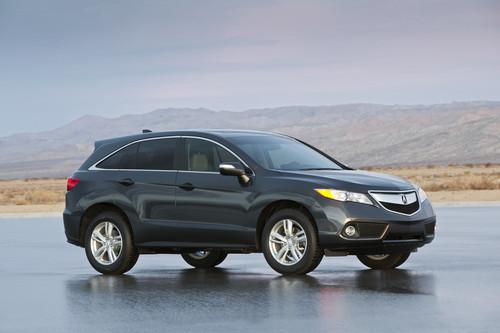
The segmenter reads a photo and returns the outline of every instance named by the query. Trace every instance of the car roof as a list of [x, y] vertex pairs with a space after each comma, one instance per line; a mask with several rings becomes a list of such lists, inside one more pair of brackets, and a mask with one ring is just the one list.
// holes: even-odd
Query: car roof
[[180, 130], [172, 131], [148, 132], [125, 136], [95, 141], [95, 148], [107, 144], [122, 142], [131, 142], [147, 138], [151, 138], [167, 136], [196, 136], [217, 137], [226, 138], [236, 136], [254, 135], [273, 136], [284, 136], [284, 135], [277, 133], [263, 131], [251, 130], [227, 129], [195, 129], [191, 130]]
[[240, 136], [251, 135], [278, 136], [282, 136], [284, 135], [279, 133], [273, 132], [262, 131], [256, 130], [248, 130], [228, 129], [211, 129], [207, 130], [203, 130], [203, 132], [215, 135], [222, 137]]
[[[215, 139], [220, 138], [227, 143], [231, 143], [231, 138], [245, 136], [274, 136], [293, 139], [307, 145], [307, 144], [299, 140], [284, 134], [263, 131], [253, 130], [227, 129], [196, 129], [192, 130], [186, 130], [166, 131], [154, 132], [145, 130], [144, 132], [133, 135], [119, 137], [96, 141], [94, 151], [79, 169], [85, 169], [89, 167], [113, 151], [125, 145], [133, 142], [150, 138], [155, 138], [173, 136], [197, 136], [209, 139]], [[350, 169], [348, 167], [330, 157], [328, 157], [338, 164], [347, 169]], [[312, 147], [313, 149], [317, 150], [316, 148]]]

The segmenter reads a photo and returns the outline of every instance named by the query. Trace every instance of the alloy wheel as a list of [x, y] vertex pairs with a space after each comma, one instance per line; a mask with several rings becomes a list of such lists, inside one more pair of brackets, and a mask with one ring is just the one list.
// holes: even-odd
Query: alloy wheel
[[200, 250], [192, 253], [187, 254], [191, 257], [195, 259], [203, 259], [207, 257], [210, 253], [209, 251]]
[[366, 255], [366, 257], [370, 258], [368, 259], [377, 260], [383, 260], [389, 257], [389, 254], [380, 254], [378, 255]]
[[93, 256], [97, 262], [103, 265], [111, 265], [118, 259], [121, 253], [123, 245], [121, 233], [120, 232], [116, 225], [109, 221], [105, 221], [98, 224], [94, 229], [91, 236], [91, 250]]
[[269, 248], [274, 259], [281, 264], [288, 266], [298, 263], [303, 257], [306, 251], [307, 245], [307, 237], [305, 231], [299, 223], [291, 219], [284, 219], [277, 222], [272, 229], [269, 238]]

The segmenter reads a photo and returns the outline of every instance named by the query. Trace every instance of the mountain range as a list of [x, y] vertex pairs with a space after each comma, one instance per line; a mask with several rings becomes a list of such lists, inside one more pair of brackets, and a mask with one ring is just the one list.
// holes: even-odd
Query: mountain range
[[168, 108], [141, 114], [126, 115], [115, 118], [109, 118], [93, 115], [84, 116], [63, 126], [52, 130], [34, 133], [20, 133], [0, 138], [0, 179], [17, 178], [62, 177], [70, 175], [92, 151], [96, 140], [137, 133], [146, 128], [156, 131], [203, 128], [229, 128], [262, 130], [283, 133], [299, 138], [314, 145], [353, 167], [372, 166], [392, 166], [435, 164], [500, 162], [500, 102], [454, 102], [445, 104], [425, 105], [400, 105], [354, 104], [327, 106], [292, 106], [250, 110], [238, 112], [228, 111], [216, 111], [202, 108], [196, 109]]

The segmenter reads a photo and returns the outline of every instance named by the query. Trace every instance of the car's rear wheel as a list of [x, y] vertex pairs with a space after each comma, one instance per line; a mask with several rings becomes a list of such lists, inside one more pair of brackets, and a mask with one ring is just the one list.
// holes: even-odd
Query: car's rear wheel
[[284, 275], [301, 274], [306, 274], [316, 268], [323, 258], [323, 249], [319, 246], [317, 234], [316, 230], [310, 218], [301, 211], [296, 209], [283, 209], [273, 214], [266, 223], [263, 230], [261, 242], [264, 255], [269, 265], [276, 271]]
[[373, 269], [393, 269], [398, 267], [404, 263], [410, 256], [410, 252], [403, 252], [399, 253], [388, 254], [370, 255], [357, 255], [358, 259], [366, 266]]
[[88, 226], [85, 235], [85, 248], [87, 257], [90, 264], [99, 272], [105, 274], [122, 274], [128, 271], [134, 266], [138, 259], [138, 254], [133, 244], [131, 232], [128, 225], [125, 220], [119, 213], [112, 212], [104, 212], [95, 217]]
[[210, 251], [201, 250], [190, 253], [183, 253], [182, 258], [190, 265], [196, 268], [212, 268], [218, 265], [224, 261], [227, 256], [227, 253], [220, 251]]

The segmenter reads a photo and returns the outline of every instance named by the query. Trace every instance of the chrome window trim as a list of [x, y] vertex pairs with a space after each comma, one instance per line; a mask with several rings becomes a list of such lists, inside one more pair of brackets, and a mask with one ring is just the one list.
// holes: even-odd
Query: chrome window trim
[[[416, 189], [411, 189], [409, 190], [398, 191], [384, 190], [369, 190], [368, 193], [369, 193], [371, 198], [382, 208], [387, 211], [397, 214], [407, 216], [412, 216], [416, 214], [421, 210], [422, 206], [422, 204], [418, 195], [418, 190]], [[391, 193], [398, 194], [412, 193], [410, 192], [414, 192], [416, 196], [416, 202], [418, 202], [419, 206], [419, 207], [415, 212], [411, 214], [407, 214], [395, 211], [388, 209], [381, 204], [372, 194], [373, 193]]]
[[134, 144], [141, 142], [154, 140], [167, 139], [176, 139], [182, 137], [177, 135], [178, 136], [167, 136], [147, 138], [136, 140], [128, 143], [113, 151], [92, 165], [86, 170], [91, 171], [142, 171], [165, 172], [176, 172], [179, 171], [174, 169], [172, 170], [150, 169], [117, 169], [109, 168], [111, 169], [97, 167], [98, 164], [127, 147]]
[[250, 170], [252, 175], [256, 175], [246, 162], [230, 149], [218, 142], [207, 138], [195, 136], [186, 136], [176, 135], [174, 136], [166, 136], [147, 138], [137, 140], [130, 142], [115, 150], [105, 156], [92, 165], [86, 170], [91, 171], [129, 171], [164, 172], [178, 172], [195, 173], [216, 174], [220, 174], [219, 172], [211, 171], [203, 171], [181, 170], [175, 169], [171, 170], [151, 169], [109, 169], [101, 168], [97, 167], [98, 164], [125, 148], [133, 144], [145, 141], [157, 140], [164, 139], [169, 139], [186, 138], [199, 139], [211, 142], [221, 147], [226, 150], [237, 158], [244, 166]]
[[209, 171], [201, 171], [185, 170], [178, 170], [178, 172], [183, 173], [193, 173], [210, 174], [220, 174], [219, 172]]

